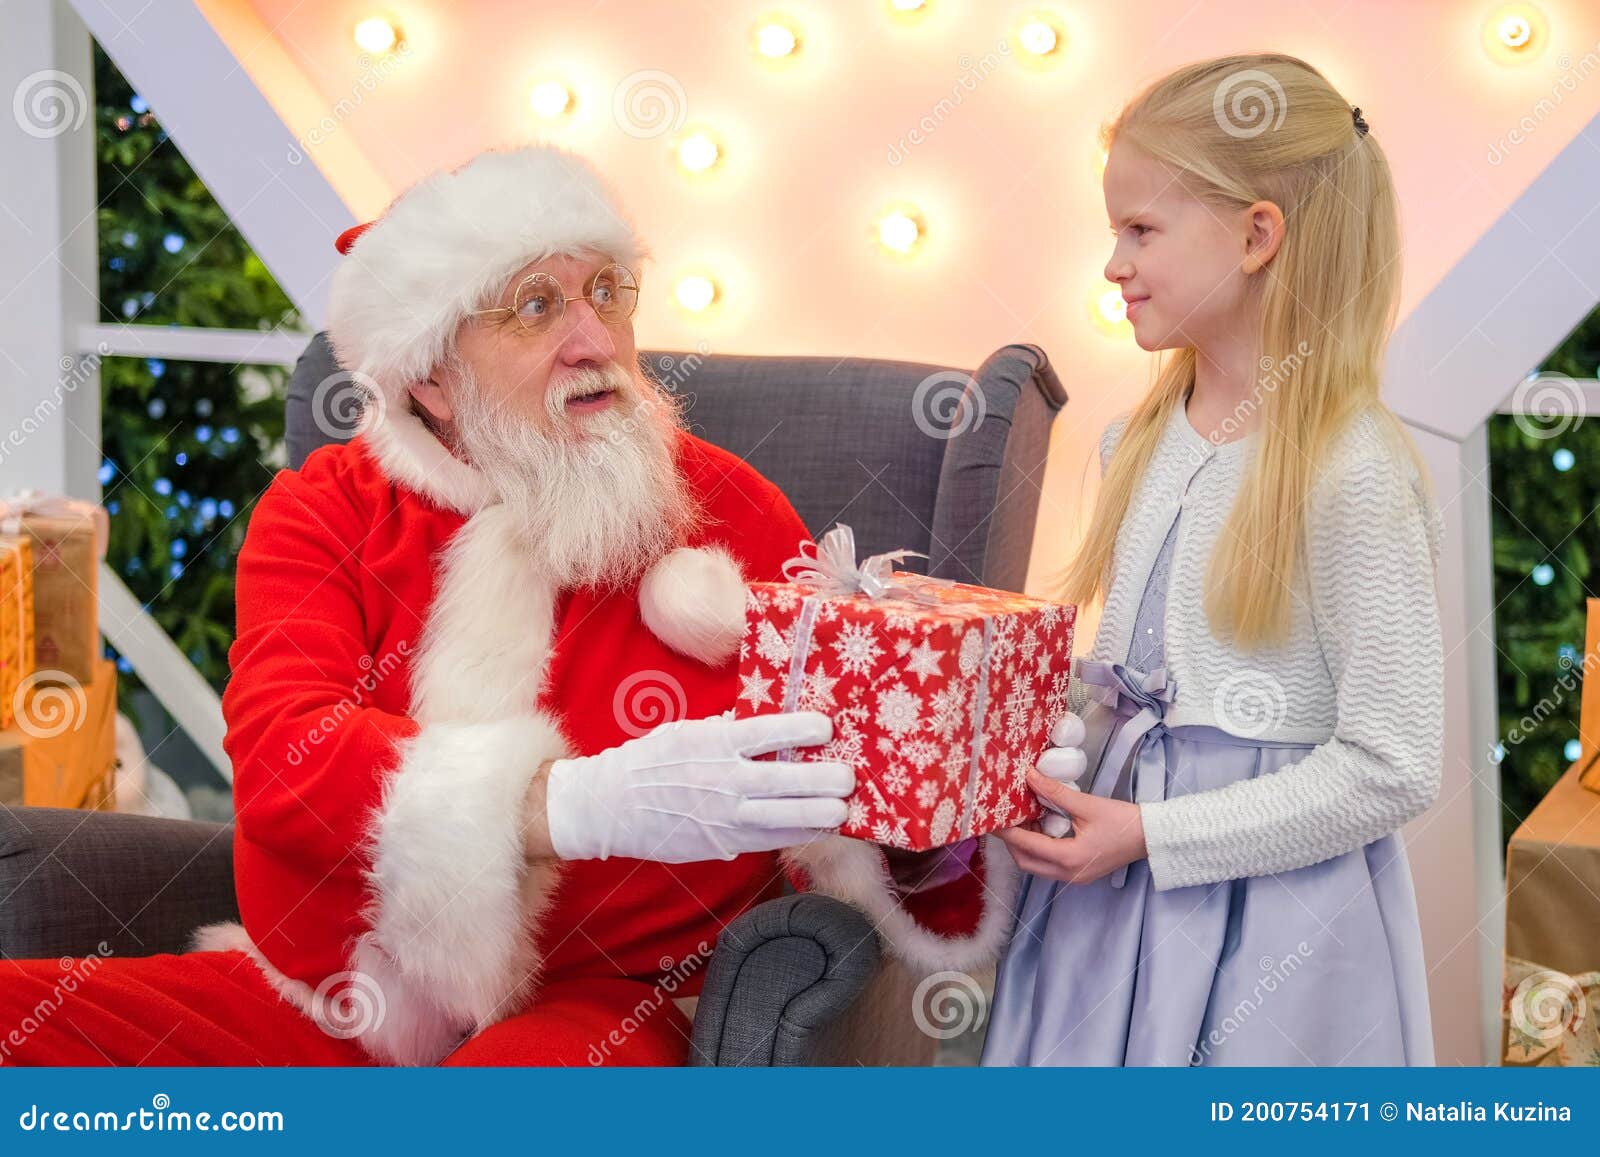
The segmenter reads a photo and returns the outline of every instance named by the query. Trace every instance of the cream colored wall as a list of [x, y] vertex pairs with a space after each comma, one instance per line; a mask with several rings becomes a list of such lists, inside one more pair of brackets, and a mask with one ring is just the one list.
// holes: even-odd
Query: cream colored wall
[[[362, 213], [380, 203], [364, 164], [393, 190], [485, 147], [547, 136], [587, 153], [618, 183], [657, 255], [637, 323], [642, 343], [733, 352], [855, 354], [971, 365], [1006, 341], [1036, 341], [1057, 361], [1072, 399], [1057, 428], [1029, 587], [1037, 590], [1067, 558], [1075, 538], [1079, 474], [1105, 421], [1143, 391], [1149, 361], [1123, 330], [1105, 333], [1091, 321], [1109, 241], [1098, 182], [1097, 129], [1140, 84], [1185, 61], [1263, 47], [1301, 55], [1322, 69], [1365, 114], [1391, 158], [1401, 193], [1406, 234], [1405, 308], [1409, 310], [1600, 105], [1600, 82], [1582, 80], [1550, 111], [1535, 110], [1600, 42], [1600, 8], [1574, 0], [1549, 0], [1550, 48], [1533, 64], [1512, 68], [1492, 61], [1478, 42], [1490, 3], [1356, 0], [1326, 14], [1321, 5], [1155, 0], [1134, 7], [1091, 2], [1050, 4], [1067, 34], [1055, 68], [1031, 70], [998, 49], [1032, 5], [932, 1], [922, 22], [898, 24], [884, 2], [663, 3], [537, 4], [492, 0], [445, 4], [206, 0], [214, 23], [290, 122], [308, 128], [343, 100], [346, 111], [308, 152]], [[673, 110], [726, 136], [726, 165], [708, 180], [687, 180], [672, 163], [671, 135], [629, 135], [612, 111], [618, 82], [645, 69], [665, 72]], [[887, 258], [875, 246], [871, 225], [883, 204], [904, 199], [920, 204], [930, 225], [924, 253], [910, 263]], [[765, 68], [747, 47], [751, 24], [768, 11], [784, 11], [801, 26], [804, 46], [793, 68]], [[725, 282], [725, 301], [713, 317], [687, 315], [669, 301], [668, 283], [690, 270], [711, 270]], [[378, 11], [403, 28], [409, 50], [389, 68], [363, 60], [350, 29]], [[533, 115], [525, 98], [535, 78], [562, 77], [577, 90], [577, 113], [553, 128]], [[1527, 139], [1494, 164], [1489, 153], [1525, 115], [1537, 118]], [[928, 116], [933, 130], [892, 165], [890, 152]]]

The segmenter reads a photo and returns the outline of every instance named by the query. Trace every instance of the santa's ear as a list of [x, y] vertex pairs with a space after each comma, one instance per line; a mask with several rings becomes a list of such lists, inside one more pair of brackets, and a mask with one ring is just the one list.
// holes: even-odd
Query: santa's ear
[[412, 384], [409, 388], [410, 395], [425, 412], [439, 422], [450, 422], [453, 418], [453, 411], [444, 391], [435, 378], [431, 378], [425, 381]]

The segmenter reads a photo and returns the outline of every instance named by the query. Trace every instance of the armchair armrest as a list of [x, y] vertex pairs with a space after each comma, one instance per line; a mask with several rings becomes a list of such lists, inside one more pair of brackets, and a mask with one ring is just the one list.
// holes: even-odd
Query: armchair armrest
[[722, 930], [710, 961], [694, 1020], [690, 1054], [691, 1065], [754, 1066], [792, 1066], [818, 1063], [815, 1053], [825, 1031], [854, 1004], [878, 968], [879, 950], [876, 934], [864, 916], [843, 902], [817, 894], [796, 894], [769, 901], [745, 913]]
[[139, 956], [185, 951], [191, 931], [203, 923], [238, 918], [232, 871], [232, 828], [224, 825], [89, 811], [25, 807], [0, 810], [0, 958], [20, 959], [95, 955]]

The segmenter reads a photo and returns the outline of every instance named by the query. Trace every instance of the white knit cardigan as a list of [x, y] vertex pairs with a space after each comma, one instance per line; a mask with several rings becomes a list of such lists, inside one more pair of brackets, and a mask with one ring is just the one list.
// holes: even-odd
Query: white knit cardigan
[[[1316, 744], [1302, 759], [1271, 774], [1214, 789], [1140, 805], [1154, 887], [1161, 890], [1292, 870], [1355, 850], [1395, 830], [1434, 803], [1440, 788], [1443, 740], [1443, 659], [1435, 576], [1443, 522], [1408, 457], [1386, 437], [1379, 414], [1364, 413], [1339, 437], [1322, 465], [1307, 506], [1304, 565], [1294, 575], [1291, 628], [1285, 644], [1246, 652], [1212, 636], [1202, 605], [1207, 566], [1260, 434], [1217, 445], [1194, 429], [1179, 403], [1134, 497], [1116, 540], [1109, 591], [1090, 658], [1124, 662], [1148, 574], [1174, 517], [1181, 511], [1165, 614], [1165, 662], [1178, 690], [1165, 715], [1168, 726], [1207, 724], [1244, 737]], [[1090, 744], [1105, 744], [1110, 712], [1084, 700], [1081, 689], [1072, 699], [1088, 725]], [[1100, 438], [1102, 473], [1127, 420], [1113, 421]]]

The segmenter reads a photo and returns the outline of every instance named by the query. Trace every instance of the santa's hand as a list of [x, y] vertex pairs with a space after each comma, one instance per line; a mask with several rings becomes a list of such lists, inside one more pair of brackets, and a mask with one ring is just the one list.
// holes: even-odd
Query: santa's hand
[[731, 859], [740, 854], [795, 846], [837, 829], [846, 819], [845, 797], [854, 789], [855, 775], [848, 763], [763, 761], [751, 756], [827, 742], [832, 738], [832, 719], [818, 712], [797, 712], [732, 719], [720, 716], [671, 723], [596, 755], [554, 761], [547, 776], [546, 813], [552, 849], [562, 859], [601, 859], [618, 856], [673, 863]]
[[[1067, 712], [1053, 727], [1050, 746], [1040, 756], [1036, 762], [1037, 770], [1052, 780], [1078, 791], [1076, 781], [1082, 777], [1087, 768], [1087, 757], [1081, 746], [1087, 734], [1082, 720], [1076, 713]], [[1071, 818], [1050, 799], [1035, 793], [1048, 810], [1041, 822], [1041, 830], [1047, 835], [1060, 838], [1071, 832]]]

